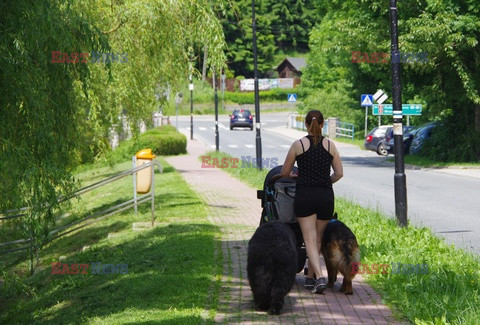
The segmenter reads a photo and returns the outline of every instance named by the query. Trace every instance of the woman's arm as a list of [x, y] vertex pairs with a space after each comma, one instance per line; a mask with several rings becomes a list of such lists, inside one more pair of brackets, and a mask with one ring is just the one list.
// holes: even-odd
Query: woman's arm
[[296, 142], [293, 142], [287, 154], [285, 161], [281, 170], [281, 173], [282, 177], [286, 178], [290, 177], [291, 172], [293, 168], [296, 158], [296, 144], [298, 140], [294, 141]]
[[331, 142], [333, 154], [333, 159], [331, 164], [333, 169], [333, 172], [330, 177], [331, 177], [332, 184], [336, 182], [342, 178], [343, 176], [343, 166], [341, 161], [340, 156], [333, 142]]

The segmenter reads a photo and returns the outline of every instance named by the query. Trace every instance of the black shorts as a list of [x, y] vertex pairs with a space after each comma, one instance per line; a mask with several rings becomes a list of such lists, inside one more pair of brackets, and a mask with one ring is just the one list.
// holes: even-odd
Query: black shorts
[[313, 214], [316, 214], [318, 220], [329, 220], [333, 216], [334, 210], [334, 193], [332, 187], [303, 187], [296, 189], [294, 203], [294, 212], [297, 218], [306, 217]]

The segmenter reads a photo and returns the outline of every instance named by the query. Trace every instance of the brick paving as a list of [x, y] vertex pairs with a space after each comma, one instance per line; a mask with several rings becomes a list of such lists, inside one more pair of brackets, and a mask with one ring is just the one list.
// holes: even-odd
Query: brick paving
[[[188, 155], [170, 157], [166, 161], [180, 172], [189, 185], [199, 194], [209, 207], [209, 217], [212, 223], [220, 227], [222, 233], [221, 244], [224, 261], [222, 277], [222, 285], [215, 322], [222, 324], [384, 324], [403, 324], [393, 318], [391, 310], [381, 303], [381, 296], [367, 285], [361, 276], [357, 275], [353, 281], [354, 295], [348, 296], [338, 292], [342, 279], [340, 273], [334, 289], [327, 289], [324, 295], [312, 294], [303, 288], [304, 278], [303, 273], [297, 274], [296, 284], [288, 295], [281, 315], [273, 316], [255, 310], [246, 272], [247, 250], [248, 242], [259, 223], [261, 214], [260, 200], [256, 199], [256, 190], [236, 179], [220, 169], [210, 168], [201, 168], [201, 162], [198, 157], [209, 149], [199, 141], [189, 139], [187, 148]], [[327, 275], [325, 264], [322, 271]]]

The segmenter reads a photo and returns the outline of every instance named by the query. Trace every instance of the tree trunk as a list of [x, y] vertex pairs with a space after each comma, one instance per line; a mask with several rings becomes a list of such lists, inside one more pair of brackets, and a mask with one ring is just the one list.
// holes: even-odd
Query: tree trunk
[[206, 79], [207, 63], [207, 46], [204, 46], [204, 55], [203, 59], [202, 74], [202, 81], [203, 83]]

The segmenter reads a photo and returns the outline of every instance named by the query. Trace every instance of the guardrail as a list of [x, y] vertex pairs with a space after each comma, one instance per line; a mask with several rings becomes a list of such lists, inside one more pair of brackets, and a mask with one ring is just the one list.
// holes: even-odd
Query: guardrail
[[[134, 175], [134, 198], [116, 205], [103, 211], [97, 212], [80, 220], [71, 223], [49, 232], [49, 236], [53, 236], [49, 242], [62, 236], [101, 220], [116, 213], [135, 207], [135, 214], [138, 205], [151, 200], [151, 207], [152, 227], [154, 224], [154, 190], [155, 186], [154, 179], [154, 170], [152, 170], [151, 177], [151, 188], [150, 193], [139, 196], [136, 193], [136, 188], [135, 176], [137, 172], [147, 168], [154, 168], [155, 165], [162, 173], [162, 165], [157, 161], [153, 160], [140, 166], [119, 173], [97, 182], [84, 187], [76, 191], [72, 195], [66, 196], [61, 196], [56, 200], [59, 203], [66, 201], [103, 186], [130, 175]], [[22, 244], [28, 244], [21, 247], [0, 251], [0, 255], [21, 250], [29, 249], [32, 246], [27, 243], [32, 243], [33, 237], [26, 239], [21, 239], [4, 243], [0, 243], [0, 247]], [[0, 221], [22, 217], [27, 214], [21, 211], [26, 211], [30, 208], [21, 208], [14, 210], [9, 210], [0, 215]], [[88, 220], [88, 223], [80, 224]], [[75, 226], [74, 229], [67, 229]]]
[[344, 137], [351, 138], [351, 140], [354, 140], [354, 124], [350, 123], [337, 121], [335, 136], [336, 134], [336, 137]]

